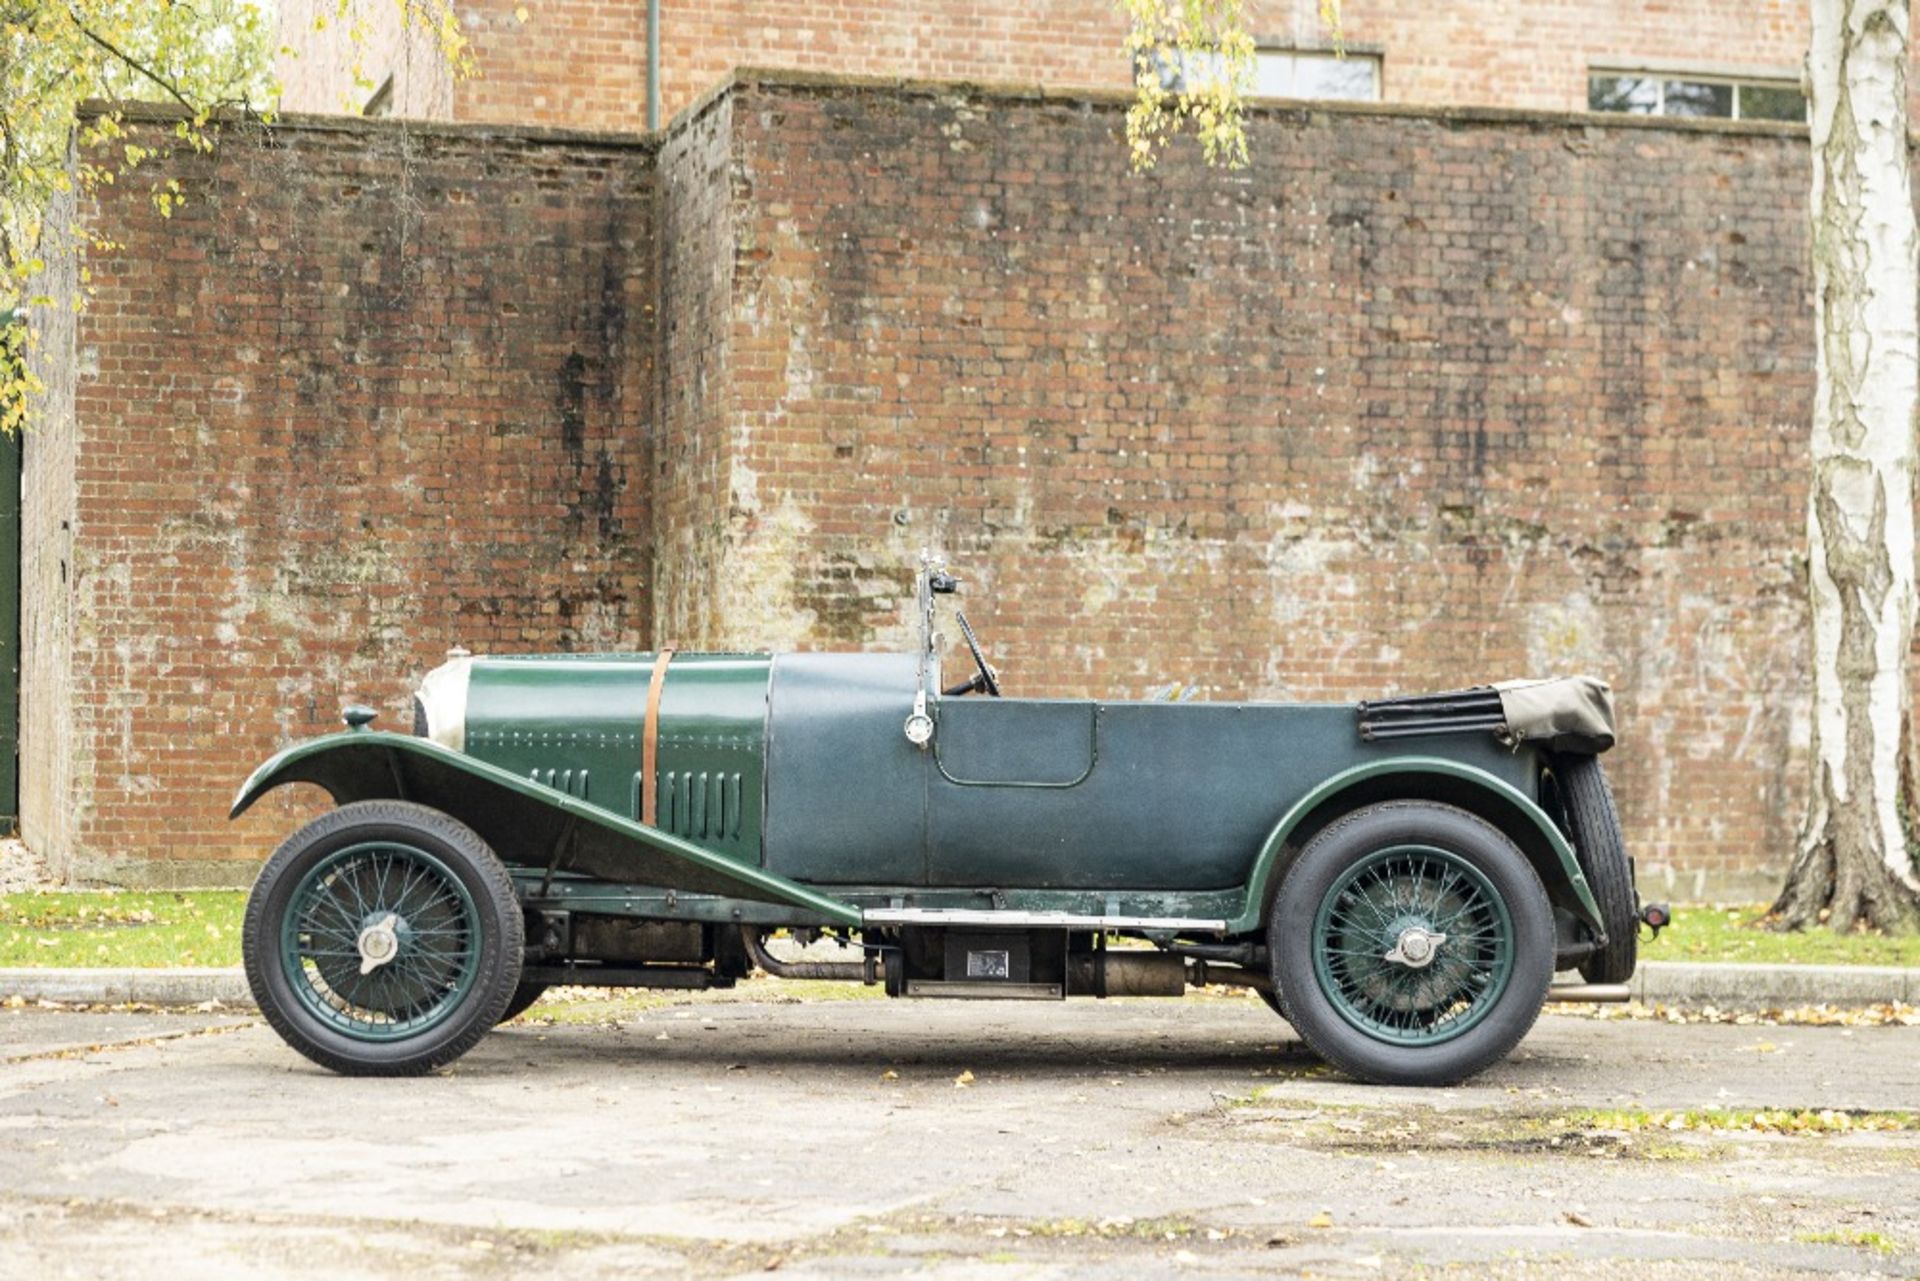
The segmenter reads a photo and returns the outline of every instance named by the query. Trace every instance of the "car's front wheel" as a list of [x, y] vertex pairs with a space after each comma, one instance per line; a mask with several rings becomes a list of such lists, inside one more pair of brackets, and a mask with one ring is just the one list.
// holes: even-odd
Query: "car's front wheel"
[[296, 831], [268, 860], [250, 896], [243, 926], [243, 955], [250, 988], [266, 1020], [293, 1048], [323, 1067], [353, 1075], [407, 1075], [428, 1071], [461, 1056], [500, 1020], [518, 986], [524, 946], [522, 914], [508, 872], [484, 841], [467, 826], [427, 806], [388, 800], [349, 803]]
[[511, 998], [500, 1017], [499, 1022], [504, 1023], [509, 1022], [532, 1007], [548, 989], [549, 985], [544, 982], [522, 980], [517, 986]]
[[1276, 897], [1268, 928], [1273, 980], [1286, 1016], [1314, 1052], [1356, 1078], [1381, 1084], [1436, 1085], [1455, 1083], [1504, 1058], [1531, 1028], [1544, 1002], [1555, 961], [1551, 906], [1536, 871], [1512, 841], [1484, 820], [1448, 805], [1387, 801], [1341, 817], [1315, 836], [1289, 868]]

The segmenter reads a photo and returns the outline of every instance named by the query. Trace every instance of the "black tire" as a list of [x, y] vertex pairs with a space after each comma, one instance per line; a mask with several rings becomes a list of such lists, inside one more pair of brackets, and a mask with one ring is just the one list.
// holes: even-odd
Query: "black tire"
[[[509, 874], [494, 853], [470, 828], [438, 810], [409, 802], [378, 800], [349, 804], [324, 815], [295, 832], [269, 858], [250, 895], [243, 924], [243, 955], [248, 983], [265, 1020], [294, 1049], [321, 1066], [346, 1075], [393, 1076], [422, 1074], [459, 1058], [500, 1021], [518, 986], [524, 950], [524, 919]], [[419, 1032], [376, 1041], [330, 1026], [310, 1004], [323, 983], [352, 984], [355, 960], [331, 961], [332, 973], [306, 958], [297, 978], [289, 972], [281, 941], [294, 898], [309, 873], [361, 846], [385, 847], [428, 857], [445, 871], [448, 897], [465, 892], [477, 930], [471, 939], [462, 934], [464, 990], [450, 985]], [[303, 997], [295, 981], [308, 984]]]
[[549, 984], [523, 980], [517, 984], [505, 1010], [500, 1017], [499, 1022], [504, 1023], [510, 1021], [531, 1007], [548, 989]]
[[1557, 787], [1578, 861], [1598, 905], [1609, 943], [1580, 962], [1579, 971], [1587, 982], [1613, 984], [1630, 981], [1637, 964], [1638, 902], [1613, 796], [1599, 758], [1590, 755], [1556, 754], [1548, 760], [1553, 780]]
[[[1457, 1083], [1506, 1057], [1532, 1027], [1544, 1002], [1554, 969], [1555, 933], [1550, 901], [1533, 867], [1509, 838], [1484, 820], [1449, 805], [1398, 800], [1365, 807], [1335, 821], [1309, 841], [1285, 874], [1269, 918], [1269, 949], [1279, 1008], [1312, 1051], [1356, 1079], [1376, 1084], [1434, 1086]], [[1319, 977], [1315, 963], [1315, 923], [1322, 904], [1350, 870], [1385, 851], [1407, 846], [1430, 848], [1475, 871], [1506, 911], [1512, 952], [1503, 987], [1463, 1030], [1430, 1044], [1402, 1045], [1368, 1031], [1340, 1011]]]

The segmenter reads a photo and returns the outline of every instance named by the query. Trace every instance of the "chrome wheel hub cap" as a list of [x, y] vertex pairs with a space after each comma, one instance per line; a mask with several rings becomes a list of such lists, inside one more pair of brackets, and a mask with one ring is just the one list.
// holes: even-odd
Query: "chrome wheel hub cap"
[[367, 975], [377, 968], [390, 962], [397, 956], [399, 949], [398, 927], [400, 923], [398, 915], [389, 911], [381, 918], [367, 925], [358, 935], [357, 944], [360, 957], [360, 975]]
[[1436, 957], [1440, 946], [1446, 942], [1447, 935], [1429, 931], [1419, 926], [1409, 926], [1401, 931], [1393, 948], [1383, 955], [1386, 961], [1404, 965], [1411, 969], [1421, 969], [1431, 964]]

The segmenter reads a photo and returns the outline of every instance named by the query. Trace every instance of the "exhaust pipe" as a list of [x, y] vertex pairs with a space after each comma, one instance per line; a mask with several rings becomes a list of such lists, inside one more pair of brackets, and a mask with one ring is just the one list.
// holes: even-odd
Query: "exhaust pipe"
[[1068, 995], [1090, 995], [1098, 997], [1177, 997], [1184, 993], [1187, 981], [1186, 961], [1170, 953], [1129, 950], [1102, 950], [1089, 953], [1077, 953], [1068, 960]]
[[1234, 986], [1248, 988], [1270, 995], [1273, 991], [1273, 983], [1270, 974], [1260, 970], [1230, 966], [1211, 965], [1205, 960], [1195, 960], [1188, 967], [1188, 982], [1196, 988], [1211, 985]]
[[755, 966], [773, 976], [788, 979], [860, 982], [873, 985], [878, 982], [875, 953], [868, 949], [863, 960], [858, 962], [791, 962], [778, 960], [766, 950], [760, 928], [744, 924], [740, 929], [740, 938]]

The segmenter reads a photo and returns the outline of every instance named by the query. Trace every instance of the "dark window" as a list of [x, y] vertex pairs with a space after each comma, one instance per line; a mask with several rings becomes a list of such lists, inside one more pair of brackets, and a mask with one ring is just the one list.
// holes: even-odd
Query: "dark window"
[[1660, 106], [1660, 87], [1657, 81], [1647, 77], [1595, 75], [1589, 78], [1589, 110], [1635, 114], [1658, 114]]
[[1804, 95], [1794, 87], [1753, 84], [1741, 84], [1738, 90], [1738, 113], [1740, 118], [1804, 123], [1807, 118], [1807, 105]]
[[1806, 118], [1806, 99], [1792, 81], [1753, 81], [1705, 76], [1672, 77], [1630, 72], [1597, 72], [1589, 76], [1588, 109], [1598, 112], [1702, 118], [1727, 118], [1803, 122]]
[[1663, 114], [1670, 116], [1708, 117], [1729, 118], [1733, 117], [1734, 88], [1731, 84], [1668, 80], [1663, 82]]

